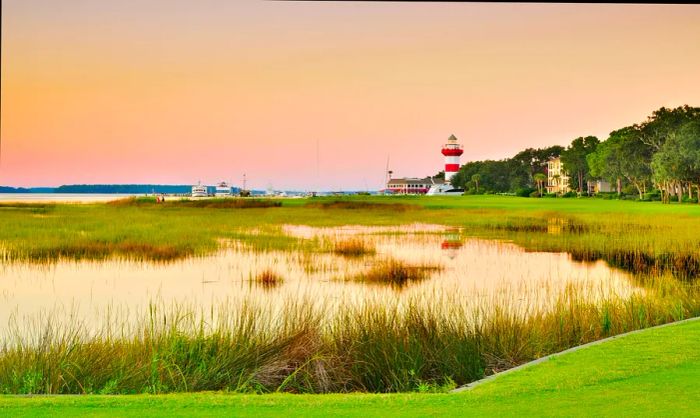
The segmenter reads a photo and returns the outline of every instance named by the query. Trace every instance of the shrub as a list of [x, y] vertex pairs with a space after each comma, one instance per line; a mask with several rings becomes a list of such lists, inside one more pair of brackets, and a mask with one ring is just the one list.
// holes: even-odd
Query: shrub
[[637, 195], [638, 197], [638, 191], [635, 186], [631, 184], [628, 184], [623, 187], [622, 188], [622, 194], [629, 195]]
[[527, 187], [525, 188], [520, 188], [516, 190], [516, 196], [523, 197], [530, 197], [532, 193], [537, 191], [536, 189]]
[[651, 191], [644, 194], [642, 200], [647, 201], [661, 201], [661, 191], [656, 189]]
[[618, 199], [619, 197], [617, 193], [618, 192], [599, 192], [593, 196], [597, 198], [608, 200]]

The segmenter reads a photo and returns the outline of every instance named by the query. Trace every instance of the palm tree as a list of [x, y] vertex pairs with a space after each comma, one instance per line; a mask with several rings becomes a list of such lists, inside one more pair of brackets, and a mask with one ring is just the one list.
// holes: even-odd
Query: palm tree
[[477, 194], [479, 190], [479, 182], [481, 178], [480, 173], [479, 175], [478, 173], [471, 176], [471, 181], [475, 183], [476, 190]]
[[558, 174], [557, 174], [553, 176], [553, 182], [557, 189], [557, 192], [560, 193], [561, 191], [559, 188], [561, 176]]
[[547, 180], [547, 176], [542, 173], [538, 173], [533, 176], [533, 177], [537, 184], [538, 192], [539, 192], [539, 196], [542, 197], [543, 192], [542, 191], [543, 187], [543, 183]]

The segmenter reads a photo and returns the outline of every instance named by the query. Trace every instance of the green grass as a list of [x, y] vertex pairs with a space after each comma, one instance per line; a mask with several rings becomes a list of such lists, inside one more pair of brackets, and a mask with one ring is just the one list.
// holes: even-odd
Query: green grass
[[700, 337], [700, 321], [696, 321], [657, 329], [649, 330], [574, 352], [496, 379], [469, 392], [454, 394], [428, 394], [422, 393], [379, 395], [372, 394], [298, 395], [281, 394], [263, 395], [245, 395], [213, 393], [167, 395], [34, 397], [0, 397], [0, 415], [16, 417], [56, 416], [127, 417], [156, 416], [181, 417], [262, 417], [293, 416], [316, 417], [338, 416], [353, 417], [376, 417], [513, 416], [583, 416], [697, 416], [700, 409], [700, 351], [696, 348]]
[[[282, 224], [299, 224], [316, 226], [359, 225], [396, 225], [419, 222], [461, 227], [464, 235], [511, 240], [529, 250], [569, 252], [577, 260], [603, 260], [636, 273], [635, 279], [646, 291], [630, 298], [614, 297], [594, 303], [572, 288], [546, 310], [519, 311], [507, 302], [489, 301], [484, 306], [466, 307], [463, 299], [410, 301], [401, 307], [383, 300], [363, 307], [344, 305], [337, 316], [327, 316], [322, 302], [318, 310], [303, 301], [292, 301], [276, 314], [254, 304], [238, 310], [238, 306], [203, 312], [196, 307], [161, 310], [143, 318], [135, 329], [108, 329], [89, 334], [76, 323], [16, 323], [18, 334], [31, 329], [29, 337], [15, 335], [0, 346], [0, 393], [159, 393], [222, 390], [245, 392], [289, 391], [306, 393], [363, 391], [372, 392], [413, 391], [466, 383], [494, 371], [508, 368], [553, 352], [618, 333], [700, 315], [697, 279], [700, 267], [700, 206], [585, 199], [532, 199], [490, 196], [464, 197], [364, 197], [284, 200], [282, 206], [254, 207], [241, 203], [204, 204], [131, 202], [86, 205], [0, 204], [0, 258], [7, 262], [51, 262], [61, 259], [99, 259], [118, 257], [164, 261], [216, 251], [229, 241], [240, 241], [258, 250], [298, 250], [304, 253], [333, 251], [325, 241], [290, 237], [282, 233]], [[373, 282], [386, 282], [385, 278], [411, 279], [412, 270], [393, 268], [381, 270]]]

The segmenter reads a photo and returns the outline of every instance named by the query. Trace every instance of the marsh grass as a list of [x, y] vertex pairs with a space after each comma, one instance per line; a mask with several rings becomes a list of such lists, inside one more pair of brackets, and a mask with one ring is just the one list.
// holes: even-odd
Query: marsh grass
[[7, 213], [11, 211], [23, 211], [31, 213], [41, 213], [39, 214], [47, 213], [53, 211], [56, 207], [56, 203], [33, 203], [11, 202], [0, 202], [0, 213]]
[[586, 249], [572, 249], [570, 253], [575, 261], [590, 261], [605, 260], [609, 265], [639, 274], [657, 274], [670, 273], [680, 279], [691, 280], [700, 277], [700, 257], [690, 249], [674, 252], [667, 252], [655, 254], [634, 250], [613, 250], [605, 252], [593, 251]]
[[447, 389], [564, 349], [620, 333], [700, 315], [700, 301], [697, 288], [681, 285], [670, 277], [647, 278], [645, 291], [625, 298], [614, 294], [592, 303], [584, 288], [572, 286], [547, 305], [519, 304], [510, 299], [497, 297], [468, 305], [458, 294], [444, 294], [436, 297], [382, 298], [361, 302], [290, 298], [274, 306], [256, 299], [223, 303], [205, 312], [193, 306], [154, 304], [134, 322], [126, 319], [127, 313], [105, 315], [102, 328], [90, 329], [79, 316], [51, 313], [34, 320], [15, 320], [0, 350], [0, 393], [25, 394], [101, 393], [106, 394], [186, 392], [207, 390], [310, 393], [366, 391], [383, 392], [423, 390], [427, 387]]
[[369, 210], [373, 211], [380, 210], [386, 210], [402, 212], [410, 210], [417, 210], [422, 208], [419, 205], [404, 203], [377, 202], [356, 200], [338, 199], [336, 200], [331, 200], [311, 201], [305, 204], [305, 207], [310, 208], [330, 209]]
[[282, 202], [278, 200], [266, 199], [242, 198], [231, 197], [229, 198], [211, 198], [199, 199], [177, 198], [168, 198], [162, 202], [157, 202], [155, 197], [129, 197], [108, 202], [107, 205], [114, 206], [135, 206], [139, 207], [152, 206], [171, 208], [175, 207], [188, 208], [234, 209], [282, 207]]
[[[193, 205], [206, 205], [217, 200], [136, 204], [137, 198], [113, 204], [72, 205], [68, 204], [0, 203], [0, 239], [7, 259], [13, 262], [44, 262], [62, 257], [72, 259], [102, 259], [109, 255], [121, 258], [165, 260], [212, 253], [220, 249], [220, 240], [239, 240], [259, 250], [280, 250], [304, 247], [303, 251], [325, 251], [319, 243], [291, 238], [278, 230], [282, 225], [290, 224], [326, 227], [349, 225], [393, 226], [418, 222], [458, 227], [468, 236], [510, 240], [524, 248], [535, 251], [568, 252], [577, 260], [588, 261], [603, 260], [632, 272], [648, 274], [668, 272], [691, 280], [700, 273], [700, 219], [697, 207], [614, 201], [563, 199], [540, 200], [481, 196], [473, 198], [421, 198], [402, 197], [323, 198], [285, 200], [278, 209], [250, 207], [245, 210], [221, 210]], [[219, 199], [233, 205], [256, 199]], [[270, 230], [261, 234], [248, 233], [253, 228]], [[265, 204], [275, 201], [262, 199]]]
[[346, 257], [355, 258], [366, 256], [371, 256], [376, 254], [376, 250], [368, 243], [364, 240], [360, 238], [353, 238], [334, 242], [332, 251], [334, 254]]
[[442, 270], [440, 266], [426, 265], [412, 265], [402, 261], [394, 259], [381, 260], [372, 266], [369, 270], [358, 275], [352, 280], [373, 284], [383, 284], [398, 288], [402, 288], [409, 284], [422, 281], [428, 279], [432, 273]]
[[254, 277], [254, 282], [259, 285], [265, 289], [273, 289], [281, 285], [284, 281], [283, 277], [274, 271], [270, 269], [266, 269], [261, 272]]
[[55, 262], [62, 259], [78, 259], [105, 260], [111, 258], [121, 258], [135, 260], [145, 260], [159, 262], [173, 261], [195, 255], [194, 248], [185, 245], [178, 247], [166, 244], [156, 245], [152, 244], [127, 241], [119, 242], [94, 242], [77, 240], [77, 242], [57, 248], [32, 248], [26, 255], [29, 259], [40, 262]]

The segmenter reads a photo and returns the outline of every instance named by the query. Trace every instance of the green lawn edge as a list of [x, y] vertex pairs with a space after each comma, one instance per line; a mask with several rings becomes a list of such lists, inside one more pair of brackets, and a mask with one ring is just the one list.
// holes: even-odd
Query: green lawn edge
[[339, 416], [344, 417], [384, 417], [505, 416], [700, 416], [700, 320], [645, 330], [552, 358], [545, 362], [502, 376], [468, 391], [454, 394], [356, 394], [294, 395], [288, 394], [248, 395], [216, 393], [116, 396], [0, 396], [0, 416], [19, 417], [57, 416], [122, 417], [164, 416], [173, 417], [263, 417], [292, 416], [315, 417]]

